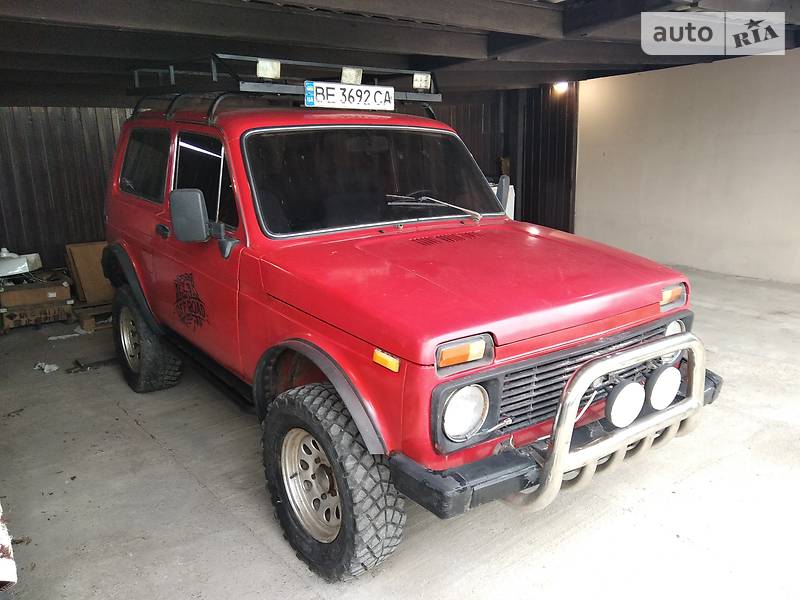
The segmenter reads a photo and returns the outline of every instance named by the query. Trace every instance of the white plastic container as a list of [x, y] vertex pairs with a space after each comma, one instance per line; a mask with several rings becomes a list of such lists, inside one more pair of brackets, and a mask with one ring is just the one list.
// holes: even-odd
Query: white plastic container
[[4, 247], [0, 251], [0, 277], [20, 274], [37, 270], [42, 268], [41, 258], [38, 253], [20, 255], [10, 252]]

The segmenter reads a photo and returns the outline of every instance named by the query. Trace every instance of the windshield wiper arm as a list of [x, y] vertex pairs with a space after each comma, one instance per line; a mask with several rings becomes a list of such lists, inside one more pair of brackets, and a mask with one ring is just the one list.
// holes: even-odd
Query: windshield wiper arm
[[430, 196], [418, 196], [420, 197], [411, 196], [387, 194], [387, 198], [392, 198], [399, 199], [386, 203], [390, 206], [439, 205], [449, 207], [463, 212], [469, 215], [477, 222], [481, 220], [483, 215], [479, 212], [446, 202]]

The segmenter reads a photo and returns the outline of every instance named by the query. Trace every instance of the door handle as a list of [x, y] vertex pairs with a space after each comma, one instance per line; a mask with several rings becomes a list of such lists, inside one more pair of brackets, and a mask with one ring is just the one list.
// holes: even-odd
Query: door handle
[[165, 239], [168, 238], [170, 230], [168, 229], [170, 228], [165, 225], [160, 223], [155, 226], [155, 230], [157, 234], [161, 237]]

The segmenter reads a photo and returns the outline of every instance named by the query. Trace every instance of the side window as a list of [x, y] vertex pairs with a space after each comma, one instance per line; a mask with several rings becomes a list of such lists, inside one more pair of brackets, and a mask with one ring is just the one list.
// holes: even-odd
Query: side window
[[132, 131], [129, 137], [119, 183], [120, 189], [124, 191], [158, 203], [163, 202], [167, 162], [170, 150], [170, 135], [168, 130], [160, 129], [137, 129]]
[[176, 173], [174, 189], [196, 188], [203, 192], [208, 214], [210, 220], [221, 222], [233, 228], [239, 227], [239, 219], [230, 177], [222, 143], [215, 138], [191, 133], [181, 133], [179, 137]]

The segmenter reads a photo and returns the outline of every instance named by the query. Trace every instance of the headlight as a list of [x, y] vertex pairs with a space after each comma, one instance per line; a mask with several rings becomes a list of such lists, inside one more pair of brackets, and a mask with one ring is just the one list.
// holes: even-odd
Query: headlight
[[[668, 324], [665, 330], [665, 336], [667, 337], [685, 332], [686, 328], [685, 323], [681, 320], [674, 320]], [[681, 351], [674, 354], [661, 356], [662, 363], [669, 364], [674, 363], [679, 358]]]
[[487, 417], [489, 406], [489, 395], [484, 387], [473, 384], [460, 388], [452, 393], [445, 402], [443, 413], [442, 427], [445, 434], [449, 439], [455, 442], [461, 442], [465, 441], [477, 433], [483, 425]]
[[670, 286], [662, 290], [662, 296], [660, 302], [660, 308], [661, 312], [665, 312], [677, 308], [686, 304], [688, 295], [686, 286], [683, 282], [679, 284]]

